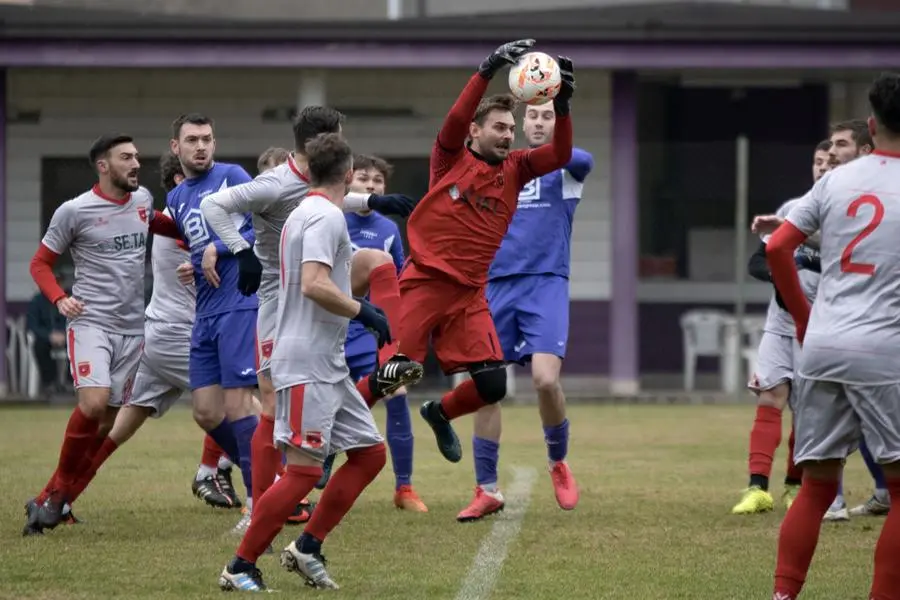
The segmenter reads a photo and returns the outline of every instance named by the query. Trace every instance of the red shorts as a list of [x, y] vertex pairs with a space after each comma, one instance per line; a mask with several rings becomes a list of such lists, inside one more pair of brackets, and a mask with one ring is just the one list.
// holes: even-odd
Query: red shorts
[[504, 360], [485, 294], [484, 289], [461, 285], [439, 274], [432, 274], [409, 262], [400, 277], [401, 311], [398, 337], [399, 351], [414, 360], [421, 362], [425, 360], [430, 341], [441, 368], [447, 374], [463, 371], [471, 363]]

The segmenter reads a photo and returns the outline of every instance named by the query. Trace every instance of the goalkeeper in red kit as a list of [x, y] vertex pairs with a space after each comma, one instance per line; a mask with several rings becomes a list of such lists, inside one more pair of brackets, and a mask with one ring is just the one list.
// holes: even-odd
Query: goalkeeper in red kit
[[573, 139], [569, 104], [575, 88], [572, 62], [567, 58], [558, 58], [563, 82], [553, 105], [557, 119], [552, 143], [531, 149], [511, 150], [516, 124], [514, 116], [515, 100], [508, 94], [481, 99], [494, 75], [516, 61], [534, 45], [534, 40], [521, 40], [502, 45], [487, 58], [467, 84], [445, 119], [431, 153], [429, 190], [415, 208], [406, 225], [410, 252], [400, 278], [401, 313], [397, 337], [400, 352], [416, 361], [424, 361], [430, 340], [443, 372], [450, 374], [467, 370], [472, 377], [439, 400], [423, 404], [421, 414], [434, 431], [441, 454], [452, 463], [461, 460], [461, 445], [449, 421], [504, 399], [506, 392], [505, 363], [485, 294], [488, 271], [517, 208], [519, 193], [529, 181], [564, 167], [571, 160]]

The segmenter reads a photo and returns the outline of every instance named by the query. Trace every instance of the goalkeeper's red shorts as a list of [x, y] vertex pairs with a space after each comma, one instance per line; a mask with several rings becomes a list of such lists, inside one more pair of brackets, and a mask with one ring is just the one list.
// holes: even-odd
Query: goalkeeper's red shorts
[[408, 261], [403, 271], [399, 284], [402, 304], [399, 331], [395, 339], [399, 340], [399, 352], [419, 362], [425, 361], [430, 341], [443, 373], [450, 374], [464, 370], [469, 364], [503, 360], [503, 355], [485, 294], [484, 288], [475, 288], [458, 283], [437, 272], [423, 269]]

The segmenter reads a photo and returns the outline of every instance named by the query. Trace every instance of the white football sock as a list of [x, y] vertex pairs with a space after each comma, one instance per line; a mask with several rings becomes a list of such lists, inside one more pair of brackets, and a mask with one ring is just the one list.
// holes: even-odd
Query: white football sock
[[216, 469], [212, 467], [202, 464], [198, 466], [198, 470], [195, 478], [198, 482], [208, 478], [216, 475]]

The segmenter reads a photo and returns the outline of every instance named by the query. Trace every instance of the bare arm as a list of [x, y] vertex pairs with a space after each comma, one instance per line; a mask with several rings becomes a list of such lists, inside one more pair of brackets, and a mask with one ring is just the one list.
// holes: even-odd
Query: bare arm
[[301, 292], [303, 296], [315, 302], [327, 311], [337, 315], [353, 319], [360, 311], [360, 303], [342, 292], [331, 280], [331, 269], [327, 264], [316, 262], [304, 262], [302, 266], [301, 281]]

